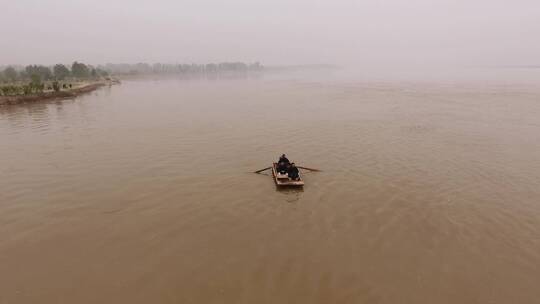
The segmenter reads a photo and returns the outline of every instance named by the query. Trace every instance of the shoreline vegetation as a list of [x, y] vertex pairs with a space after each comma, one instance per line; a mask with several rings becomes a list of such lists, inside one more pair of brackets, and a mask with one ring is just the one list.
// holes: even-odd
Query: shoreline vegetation
[[110, 64], [94, 66], [75, 62], [70, 67], [60, 63], [53, 66], [36, 65], [0, 67], [0, 105], [10, 105], [54, 99], [71, 98], [93, 91], [103, 86], [116, 84], [120, 83], [120, 78], [129, 78], [138, 76], [161, 75], [170, 75], [178, 77], [226, 77], [233, 74], [238, 75], [256, 74], [265, 68], [258, 62], [248, 64], [241, 62], [231, 62], [200, 64], [164, 64], [160, 63], [150, 64], [146, 63], [128, 64]]
[[101, 81], [84, 82], [78, 83], [68, 89], [56, 91], [45, 91], [36, 93], [15, 95], [0, 96], [0, 106], [7, 105], [11, 105], [41, 101], [57, 99], [62, 99], [73, 98], [83, 94], [89, 93], [101, 87], [121, 83], [117, 80], [99, 80]]
[[40, 65], [30, 65], [23, 68], [10, 66], [0, 70], [0, 106], [5, 105], [9, 105], [61, 98], [71, 98], [94, 90], [105, 85], [111, 85], [119, 82], [106, 71], [83, 63], [75, 62], [69, 67], [62, 64], [57, 64], [51, 67]]

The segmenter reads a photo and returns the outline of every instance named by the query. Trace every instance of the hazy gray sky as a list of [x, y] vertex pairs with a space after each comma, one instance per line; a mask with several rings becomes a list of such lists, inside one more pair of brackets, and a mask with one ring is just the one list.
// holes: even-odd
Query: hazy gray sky
[[79, 60], [90, 63], [123, 62], [203, 62], [238, 60], [243, 61], [260, 61], [265, 64], [344, 63], [350, 62], [362, 65], [435, 65], [487, 65], [540, 64], [540, 0], [381, 0], [345, 1], [289, 0], [186, 0], [0, 0], [0, 64], [17, 64], [69, 62]]

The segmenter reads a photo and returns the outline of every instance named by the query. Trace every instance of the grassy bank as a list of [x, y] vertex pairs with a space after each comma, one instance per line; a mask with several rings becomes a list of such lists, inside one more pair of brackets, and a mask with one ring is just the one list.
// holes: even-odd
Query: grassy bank
[[51, 90], [30, 94], [18, 95], [0, 96], [0, 106], [12, 105], [24, 103], [37, 102], [47, 100], [56, 99], [71, 98], [87, 93], [91, 92], [101, 87], [109, 85], [117, 84], [120, 82], [116, 80], [101, 80], [99, 81], [95, 81], [78, 83], [70, 88], [57, 91]]

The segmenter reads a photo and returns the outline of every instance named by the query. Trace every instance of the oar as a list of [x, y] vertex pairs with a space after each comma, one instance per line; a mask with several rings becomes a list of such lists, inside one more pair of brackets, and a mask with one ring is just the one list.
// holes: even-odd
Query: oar
[[300, 166], [296, 166], [299, 168], [312, 171], [317, 172], [322, 172], [322, 170], [310, 168]]
[[254, 172], [255, 173], [259, 173], [266, 170], [273, 168], [271, 167], [266, 167], [268, 168], [261, 169]]

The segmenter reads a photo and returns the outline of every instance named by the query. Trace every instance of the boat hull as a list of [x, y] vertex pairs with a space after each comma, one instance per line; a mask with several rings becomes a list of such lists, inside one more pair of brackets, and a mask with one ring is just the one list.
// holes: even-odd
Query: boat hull
[[292, 180], [288, 178], [287, 179], [279, 178], [278, 177], [277, 167], [277, 163], [273, 163], [272, 170], [273, 177], [275, 182], [278, 187], [300, 187], [304, 186], [304, 182], [300, 176], [299, 180]]

